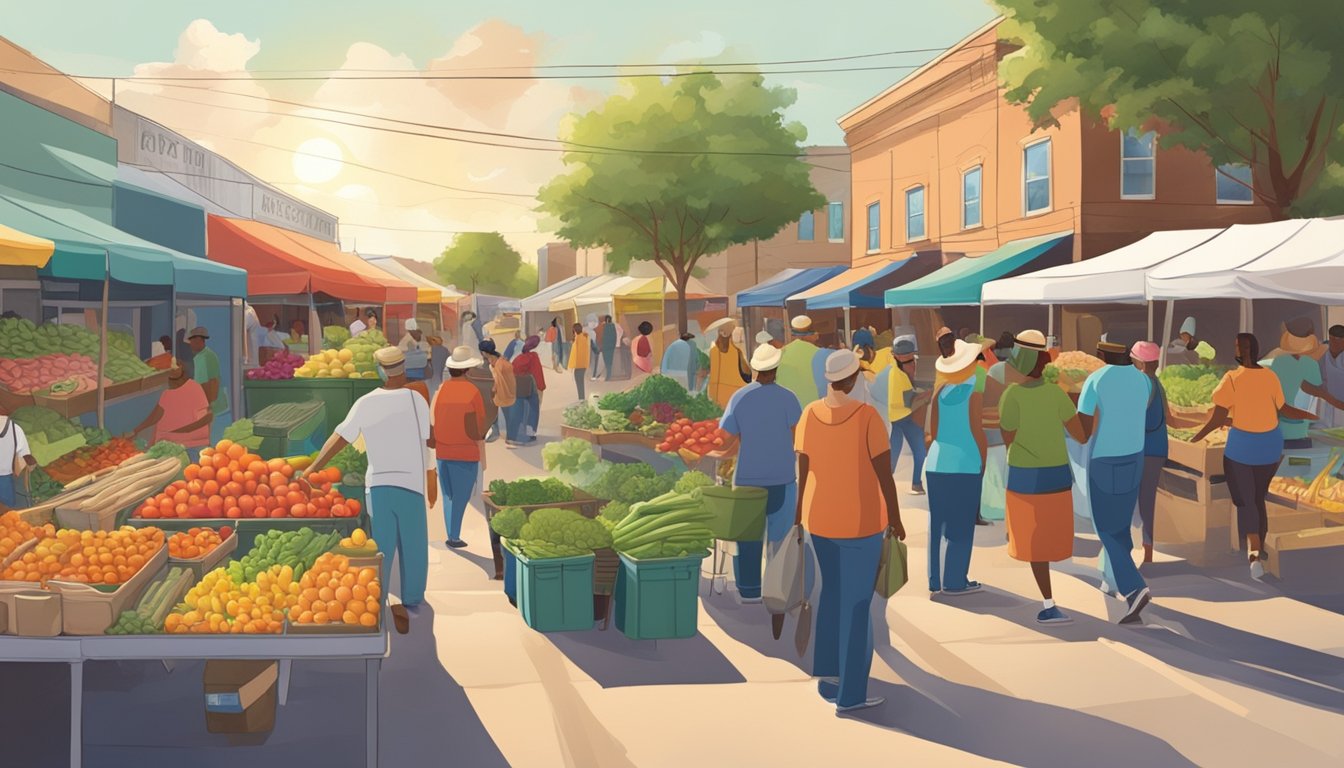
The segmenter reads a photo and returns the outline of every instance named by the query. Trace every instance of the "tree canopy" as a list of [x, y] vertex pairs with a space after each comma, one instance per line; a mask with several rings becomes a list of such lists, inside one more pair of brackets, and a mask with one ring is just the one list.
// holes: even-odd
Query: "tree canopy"
[[523, 262], [519, 253], [497, 232], [460, 233], [433, 263], [440, 281], [471, 292], [523, 297], [534, 293], [537, 288], [537, 271], [535, 266]]
[[809, 165], [801, 159], [805, 129], [798, 123], [785, 121], [783, 112], [797, 97], [792, 89], [765, 86], [761, 75], [719, 75], [697, 72], [673, 78], [634, 78], [622, 82], [619, 91], [594, 111], [568, 118], [560, 133], [567, 150], [562, 158], [569, 170], [548, 183], [539, 194], [541, 209], [558, 222], [557, 235], [581, 247], [606, 247], [612, 269], [624, 270], [631, 260], [653, 260], [678, 290], [678, 328], [686, 330], [685, 287], [701, 259], [736, 244], [769, 238], [808, 211], [820, 208], [826, 200], [810, 184]]
[[1238, 163], [1252, 167], [1256, 199], [1269, 207], [1276, 217], [1317, 214], [1335, 205], [1344, 186], [1344, 153], [1339, 136], [1344, 125], [1344, 44], [1338, 4], [1304, 0], [1124, 0], [1102, 4], [1036, 0], [992, 0], [1007, 18], [999, 28], [1000, 38], [1025, 46], [1004, 58], [999, 70], [1010, 101], [1026, 104], [1031, 117], [1042, 125], [1052, 123], [1054, 111], [1073, 98], [1086, 110], [1106, 118], [1113, 129], [1157, 129], [1162, 146], [1180, 146], [1205, 152], [1218, 167]]

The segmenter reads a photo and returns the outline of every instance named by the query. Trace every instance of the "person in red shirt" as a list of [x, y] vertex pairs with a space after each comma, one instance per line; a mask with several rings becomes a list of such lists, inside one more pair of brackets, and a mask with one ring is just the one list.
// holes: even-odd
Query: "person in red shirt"
[[467, 545], [460, 537], [465, 510], [474, 489], [483, 455], [486, 424], [484, 401], [478, 388], [465, 378], [467, 371], [482, 365], [482, 360], [474, 349], [460, 345], [453, 352], [446, 365], [450, 378], [437, 390], [432, 409], [432, 428], [448, 539], [445, 543], [451, 548], [462, 548]]
[[166, 440], [177, 443], [187, 449], [190, 458], [195, 461], [201, 449], [208, 445], [210, 440], [209, 428], [213, 418], [209, 402], [201, 385], [192, 379], [184, 366], [177, 359], [172, 359], [169, 370], [168, 388], [161, 394], [158, 403], [142, 423], [137, 426], [128, 437], [132, 438], [153, 426], [152, 442]]
[[519, 422], [526, 427], [526, 433], [519, 442], [524, 444], [535, 442], [537, 434], [541, 396], [545, 389], [544, 367], [539, 355], [534, 351], [541, 341], [538, 335], [531, 335], [524, 342], [521, 353], [512, 361], [517, 389], [516, 403], [524, 409]]

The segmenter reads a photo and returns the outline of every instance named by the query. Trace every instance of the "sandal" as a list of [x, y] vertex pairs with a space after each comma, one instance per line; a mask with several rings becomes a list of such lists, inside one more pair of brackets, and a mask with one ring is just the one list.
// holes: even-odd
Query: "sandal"
[[391, 611], [393, 618], [394, 626], [398, 634], [406, 635], [409, 631], [409, 615], [407, 610], [403, 604], [396, 604], [391, 607]]

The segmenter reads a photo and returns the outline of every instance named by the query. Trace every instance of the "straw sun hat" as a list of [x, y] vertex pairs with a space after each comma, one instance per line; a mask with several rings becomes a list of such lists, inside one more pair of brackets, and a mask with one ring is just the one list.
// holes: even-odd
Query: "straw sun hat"
[[967, 342], [963, 340], [955, 340], [952, 356], [938, 358], [935, 363], [935, 368], [937, 372], [945, 374], [956, 374], [976, 364], [977, 358], [983, 351], [981, 345]]

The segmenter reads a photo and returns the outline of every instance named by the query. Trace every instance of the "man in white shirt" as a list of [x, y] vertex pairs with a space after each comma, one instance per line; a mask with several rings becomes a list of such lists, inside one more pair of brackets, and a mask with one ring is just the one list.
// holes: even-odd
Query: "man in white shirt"
[[427, 579], [428, 557], [427, 509], [437, 501], [437, 483], [426, 481], [430, 467], [427, 450], [432, 444], [429, 405], [420, 394], [406, 387], [405, 357], [399, 349], [388, 346], [375, 352], [375, 358], [387, 378], [383, 386], [357, 400], [344, 421], [338, 425], [309, 470], [311, 483], [320, 481], [311, 475], [321, 470], [336, 453], [362, 436], [368, 455], [366, 482], [373, 537], [383, 555], [382, 584], [388, 585], [393, 554], [398, 554], [401, 603], [391, 608], [397, 632], [404, 634], [409, 630], [409, 609], [416, 609], [423, 601]]
[[418, 321], [413, 318], [407, 320], [405, 324], [406, 332], [396, 346], [405, 354], [408, 378], [413, 379], [428, 379], [432, 377], [432, 372], [430, 368], [430, 355], [433, 349], [419, 328]]
[[[36, 466], [36, 460], [32, 457], [27, 439], [23, 431], [13, 419], [7, 415], [0, 415], [0, 511], [16, 506], [16, 485], [22, 474], [29, 471]], [[15, 469], [19, 470], [19, 476], [15, 475]]]

